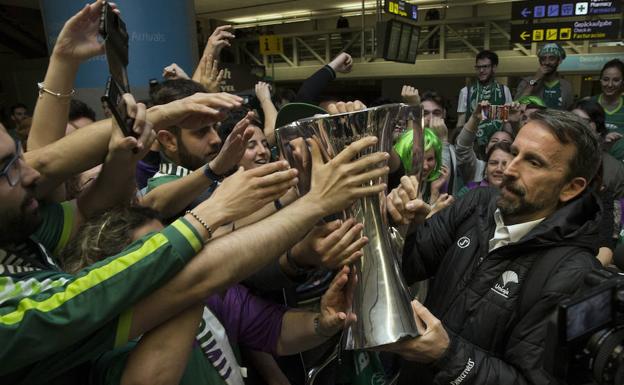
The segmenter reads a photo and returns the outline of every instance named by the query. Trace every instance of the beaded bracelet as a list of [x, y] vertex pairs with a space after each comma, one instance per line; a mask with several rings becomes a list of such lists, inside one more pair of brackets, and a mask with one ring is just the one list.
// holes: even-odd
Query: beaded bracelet
[[42, 82], [38, 82], [37, 84], [39, 91], [39, 97], [40, 99], [43, 95], [45, 93], [49, 94], [57, 98], [62, 99], [68, 99], [74, 96], [76, 91], [73, 88], [69, 93], [65, 94], [55, 92], [45, 87], [44, 83]]
[[208, 238], [204, 241], [206, 242], [212, 238], [212, 231], [208, 224], [196, 214], [191, 210], [187, 210], [185, 214], [189, 214], [196, 220], [205, 228], [208, 233]]

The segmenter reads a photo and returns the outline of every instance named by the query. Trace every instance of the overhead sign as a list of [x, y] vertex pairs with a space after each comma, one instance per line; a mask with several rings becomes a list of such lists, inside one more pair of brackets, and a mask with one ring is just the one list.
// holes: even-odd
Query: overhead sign
[[581, 17], [595, 15], [608, 15], [622, 13], [621, 1], [617, 0], [613, 1], [595, 0], [533, 0], [529, 1], [512, 2], [512, 20], [526, 20], [550, 18], [575, 17]]
[[418, 10], [416, 5], [408, 3], [402, 0], [385, 0], [385, 7], [384, 5], [385, 12], [391, 14], [407, 18], [416, 21], [418, 18]]
[[379, 22], [376, 29], [377, 33], [378, 52], [378, 56], [383, 57], [385, 60], [409, 63], [415, 63], [417, 55], [419, 40], [420, 28], [407, 23], [396, 20], [390, 20], [385, 22]]
[[600, 20], [590, 21], [585, 20], [581, 21], [577, 21], [553, 23], [527, 24], [521, 25], [512, 25], [511, 34], [511, 42], [522, 43], [563, 41], [578, 40], [598, 40], [617, 39], [619, 34], [619, 20]]
[[260, 54], [265, 55], [276, 55], [283, 54], [284, 51], [283, 46], [283, 38], [278, 35], [261, 35], [259, 38]]

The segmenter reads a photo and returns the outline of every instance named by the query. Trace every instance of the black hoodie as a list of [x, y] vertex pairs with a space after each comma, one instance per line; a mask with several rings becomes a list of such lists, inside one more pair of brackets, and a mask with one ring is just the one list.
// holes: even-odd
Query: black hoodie
[[[541, 368], [547, 318], [561, 300], [578, 291], [587, 272], [600, 267], [596, 259], [602, 208], [601, 203], [593, 193], [587, 192], [563, 206], [536, 226], [519, 241], [488, 252], [489, 239], [493, 238], [495, 228], [494, 215], [498, 190], [493, 188], [480, 188], [472, 191], [449, 208], [440, 212], [421, 226], [406, 240], [402, 269], [408, 283], [435, 276], [426, 304], [427, 308], [440, 320], [448, 332], [451, 342], [444, 356], [432, 365], [422, 366], [409, 363], [410, 367], [419, 366], [418, 372], [432, 376], [430, 380], [420, 377], [417, 384], [548, 384], [555, 380]], [[520, 289], [536, 259], [548, 253], [556, 253], [563, 245], [572, 246], [577, 250], [564, 259], [545, 284], [538, 302], [524, 315], [519, 314]], [[404, 372], [414, 372], [408, 368]]]

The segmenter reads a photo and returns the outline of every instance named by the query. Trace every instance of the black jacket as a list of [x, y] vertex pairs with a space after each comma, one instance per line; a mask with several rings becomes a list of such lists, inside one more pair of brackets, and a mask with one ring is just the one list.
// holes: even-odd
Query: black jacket
[[[539, 224], [517, 243], [501, 247], [488, 254], [488, 243], [495, 231], [494, 213], [498, 191], [489, 187], [471, 191], [451, 207], [440, 212], [417, 229], [406, 241], [402, 269], [408, 283], [436, 276], [425, 305], [445, 326], [451, 340], [449, 348], [442, 358], [432, 365], [420, 368], [432, 376], [431, 382], [437, 384], [546, 384], [555, 381], [542, 368], [542, 358], [548, 317], [562, 299], [578, 291], [586, 274], [599, 266], [596, 257], [601, 205], [593, 194], [587, 193], [564, 206]], [[562, 244], [579, 248], [577, 252], [564, 259], [544, 286], [539, 301], [523, 316], [519, 315], [520, 290], [534, 261]], [[413, 383], [424, 384], [430, 380], [418, 381], [413, 378]]]

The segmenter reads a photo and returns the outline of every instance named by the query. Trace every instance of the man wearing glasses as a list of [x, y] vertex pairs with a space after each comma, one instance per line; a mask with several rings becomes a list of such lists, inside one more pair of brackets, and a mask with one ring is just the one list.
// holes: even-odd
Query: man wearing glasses
[[[489, 50], [485, 50], [478, 53], [476, 57], [475, 71], [477, 77], [477, 81], [461, 89], [459, 97], [457, 110], [458, 116], [457, 128], [461, 129], [466, 122], [466, 117], [471, 115], [481, 101], [487, 101], [492, 105], [503, 105], [512, 102], [512, 97], [508, 87], [497, 82], [495, 78], [495, 73], [499, 60], [497, 54]], [[480, 146], [485, 146], [493, 133], [500, 130], [503, 122], [489, 119], [483, 119], [478, 127], [477, 136], [477, 141]]]

